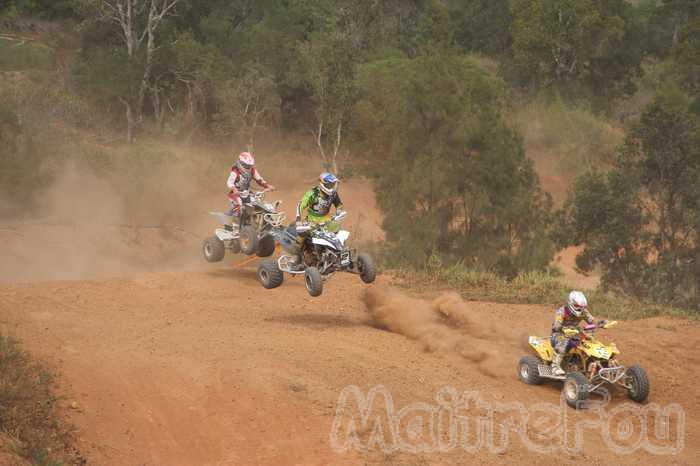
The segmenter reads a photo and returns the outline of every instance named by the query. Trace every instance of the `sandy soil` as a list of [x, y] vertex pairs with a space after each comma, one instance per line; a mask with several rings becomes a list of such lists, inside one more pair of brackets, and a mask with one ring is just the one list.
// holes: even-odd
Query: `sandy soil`
[[[585, 432], [585, 451], [570, 455], [530, 453], [515, 436], [505, 451], [495, 455], [486, 449], [470, 455], [459, 448], [447, 453], [384, 454], [376, 448], [366, 452], [335, 453], [330, 440], [338, 399], [345, 387], [356, 384], [364, 394], [379, 384], [391, 393], [396, 410], [415, 402], [433, 403], [440, 388], [451, 386], [459, 392], [476, 389], [487, 402], [559, 403], [557, 386], [526, 386], [517, 380], [515, 367], [525, 333], [545, 333], [552, 310], [537, 306], [507, 306], [485, 303], [466, 303], [464, 308], [473, 322], [493, 322], [495, 333], [489, 337], [460, 332], [449, 326], [426, 333], [378, 328], [363, 299], [364, 287], [355, 276], [335, 276], [321, 299], [309, 299], [300, 280], [291, 280], [278, 290], [264, 291], [255, 280], [255, 266], [235, 268], [228, 263], [188, 272], [141, 274], [128, 278], [7, 285], [0, 288], [1, 330], [11, 332], [60, 371], [67, 404], [76, 400], [79, 409], [66, 411], [79, 430], [80, 447], [93, 465], [336, 464], [539, 464], [589, 462], [593, 464], [698, 464], [700, 449], [697, 415], [700, 399], [693, 375], [700, 362], [686, 352], [700, 343], [700, 328], [684, 320], [656, 319], [624, 323], [608, 334], [621, 346], [628, 362], [638, 361], [648, 369], [653, 385], [650, 401], [664, 405], [679, 402], [685, 411], [685, 449], [675, 457], [656, 456], [642, 451], [619, 456], [607, 449], [595, 429]], [[592, 414], [570, 412], [567, 423], [594, 418]], [[407, 315], [424, 305], [419, 301], [404, 300]], [[386, 277], [373, 287], [380, 294], [388, 286]], [[483, 351], [481, 356], [460, 350], [459, 346]], [[462, 343], [440, 344], [456, 334]], [[624, 393], [614, 393], [615, 404], [625, 399]]]
[[[537, 453], [512, 432], [506, 449], [495, 444], [470, 452], [458, 445], [435, 452], [392, 451], [392, 430], [385, 402], [390, 395], [395, 415], [402, 415], [396, 431], [407, 447], [435, 443], [428, 430], [432, 416], [424, 416], [444, 388], [477, 393], [485, 404], [520, 402], [526, 409], [544, 401], [554, 406], [560, 402], [558, 385], [527, 386], [518, 381], [515, 368], [528, 334], [547, 334], [553, 310], [546, 307], [467, 302], [451, 295], [411, 297], [392, 290], [391, 277], [383, 276], [370, 288], [353, 275], [335, 275], [320, 298], [309, 298], [300, 280], [288, 279], [280, 289], [265, 291], [255, 280], [256, 262], [241, 266], [243, 256], [231, 256], [215, 266], [202, 263], [198, 242], [216, 226], [205, 212], [225, 208], [225, 191], [215, 186], [185, 206], [190, 213], [174, 223], [178, 228], [128, 223], [133, 214], [96, 219], [90, 202], [74, 207], [75, 196], [69, 196], [59, 215], [37, 222], [4, 223], [0, 231], [0, 331], [17, 335], [30, 350], [57, 370], [67, 418], [78, 428], [79, 447], [92, 465], [240, 465], [385, 464], [389, 465], [506, 464], [700, 464], [700, 393], [694, 380], [700, 361], [690, 349], [700, 347], [700, 327], [691, 321], [661, 318], [623, 323], [603, 335], [620, 345], [625, 363], [638, 362], [648, 370], [652, 383], [650, 402], [665, 406], [677, 402], [685, 414], [682, 432], [675, 417], [666, 439], [653, 440], [655, 445], [672, 446], [684, 441], [681, 453], [665, 457], [640, 449], [628, 454], [617, 454], [606, 445], [599, 426], [585, 429], [582, 450], [560, 451], [557, 436], [564, 425], [571, 432], [577, 422], [595, 423], [597, 414], [562, 408], [556, 416], [532, 418], [523, 433], [543, 448], [555, 446], [553, 453]], [[348, 226], [359, 242], [381, 239], [380, 219], [367, 181], [350, 180], [341, 187], [351, 216]], [[285, 173], [268, 165], [265, 174], [281, 188], [277, 194], [290, 214], [304, 186], [313, 184], [312, 174]], [[653, 433], [653, 419], [627, 423], [621, 413], [610, 425], [622, 445], [644, 425]], [[354, 398], [342, 399], [354, 385], [366, 397], [374, 386], [386, 390], [364, 414]], [[97, 182], [95, 198], [110, 200], [108, 212], [118, 212], [121, 204]], [[361, 447], [342, 450], [352, 421]], [[494, 425], [520, 425], [502, 411], [491, 415]], [[625, 394], [617, 390], [607, 411], [624, 408]], [[465, 408], [469, 420], [488, 413], [483, 404]], [[571, 252], [562, 261], [571, 261]]]

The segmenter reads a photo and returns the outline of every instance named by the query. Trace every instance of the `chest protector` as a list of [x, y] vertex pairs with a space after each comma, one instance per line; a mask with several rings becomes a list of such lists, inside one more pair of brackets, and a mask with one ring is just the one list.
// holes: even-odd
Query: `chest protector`
[[310, 207], [309, 208], [314, 214], [320, 216], [324, 216], [328, 215], [333, 204], [334, 196], [324, 196], [317, 191], [316, 190], [314, 198]]
[[249, 170], [243, 170], [237, 165], [231, 170], [237, 171], [238, 175], [235, 185], [236, 189], [240, 192], [249, 191], [250, 187], [253, 177], [253, 167]]
[[575, 327], [583, 320], [585, 320], [584, 316], [576, 316], [568, 311], [567, 306], [563, 306], [556, 311], [555, 320], [552, 326], [552, 332], [556, 331], [555, 328], [558, 324], [563, 328], [571, 327]]

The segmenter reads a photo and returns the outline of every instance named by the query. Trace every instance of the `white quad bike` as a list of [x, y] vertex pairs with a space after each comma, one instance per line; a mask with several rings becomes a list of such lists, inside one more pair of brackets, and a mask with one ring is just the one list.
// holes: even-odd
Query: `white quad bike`
[[218, 219], [223, 227], [215, 229], [215, 235], [205, 239], [202, 246], [203, 256], [209, 262], [218, 262], [223, 260], [227, 249], [233, 253], [256, 254], [260, 257], [269, 257], [274, 253], [276, 245], [272, 232], [283, 225], [286, 217], [284, 213], [279, 211], [280, 201], [272, 203], [265, 202], [265, 194], [267, 190], [257, 192], [240, 192], [243, 203], [241, 210], [240, 228], [234, 221], [234, 216], [219, 212], [209, 212]]
[[[304, 275], [306, 289], [313, 298], [322, 295], [324, 282], [336, 272], [346, 272], [358, 274], [364, 283], [373, 283], [376, 277], [376, 268], [371, 256], [365, 253], [359, 253], [345, 244], [350, 235], [349, 231], [341, 230], [336, 233], [329, 231], [328, 224], [341, 222], [346, 216], [347, 212], [339, 212], [328, 222], [316, 224], [291, 225], [286, 228], [275, 228], [273, 235], [282, 247], [285, 253], [276, 260], [267, 260], [260, 263], [257, 274], [258, 279], [264, 288], [273, 289], [282, 285], [285, 273], [295, 276]], [[307, 236], [302, 246], [298, 243], [297, 239], [299, 234]], [[303, 264], [296, 264], [295, 258], [300, 253]]]

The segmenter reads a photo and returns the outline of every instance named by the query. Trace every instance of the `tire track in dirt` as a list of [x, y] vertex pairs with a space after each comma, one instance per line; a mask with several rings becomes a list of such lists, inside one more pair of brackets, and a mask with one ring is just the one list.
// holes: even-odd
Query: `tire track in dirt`
[[[239, 269], [215, 266], [188, 272], [152, 273], [126, 278], [0, 286], [0, 322], [61, 373], [61, 390], [80, 407], [66, 413], [79, 428], [80, 446], [94, 465], [286, 464], [550, 464], [554, 461], [563, 464], [663, 464], [670, 460], [641, 451], [620, 457], [607, 449], [596, 432], [586, 433], [584, 452], [575, 454], [534, 454], [515, 441], [500, 455], [485, 450], [469, 454], [460, 449], [434, 454], [383, 453], [377, 450], [336, 454], [328, 442], [340, 392], [353, 384], [365, 392], [380, 384], [391, 394], [397, 409], [417, 402], [434, 403], [436, 394], [445, 387], [478, 392], [485, 402], [559, 403], [559, 388], [556, 384], [533, 387], [518, 382], [515, 371], [523, 334], [547, 334], [554, 310], [546, 307], [463, 302], [456, 295], [414, 298], [389, 290], [389, 277], [382, 277], [370, 291], [354, 275], [335, 275], [319, 299], [309, 298], [301, 281], [292, 279], [276, 290], [263, 290], [255, 280], [255, 265]], [[603, 335], [620, 345], [625, 363], [639, 362], [648, 369], [652, 384], [651, 401], [661, 404], [680, 403], [687, 412], [686, 450], [671, 459], [672, 464], [696, 464], [700, 453], [698, 416], [700, 395], [693, 379], [698, 362], [688, 358], [687, 365], [669, 364], [664, 347], [676, 358], [688, 348], [700, 345], [700, 328], [686, 320], [660, 318], [624, 323]], [[536, 431], [544, 443], [551, 442], [551, 425], [544, 423]], [[591, 419], [591, 414], [570, 412], [570, 421]], [[623, 393], [615, 393], [614, 406], [625, 400]]]

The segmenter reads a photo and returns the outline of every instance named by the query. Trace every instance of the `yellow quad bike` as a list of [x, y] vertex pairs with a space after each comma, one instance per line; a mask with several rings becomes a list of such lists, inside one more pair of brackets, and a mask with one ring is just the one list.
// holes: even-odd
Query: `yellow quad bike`
[[525, 356], [520, 359], [518, 366], [518, 373], [520, 380], [527, 384], [536, 385], [542, 384], [547, 379], [560, 380], [564, 382], [562, 391], [569, 406], [579, 408], [589, 397], [590, 393], [606, 384], [619, 385], [626, 388], [630, 399], [639, 403], [644, 402], [649, 394], [649, 381], [645, 370], [636, 364], [626, 369], [616, 358], [620, 353], [615, 343], [605, 344], [594, 338], [595, 328], [606, 329], [616, 325], [616, 321], [602, 321], [597, 324], [591, 324], [584, 327], [564, 328], [564, 335], [570, 339], [570, 348], [561, 365], [566, 375], [554, 375], [551, 365], [554, 351], [549, 337], [530, 336], [528, 341], [530, 346], [536, 351], [537, 356]]

